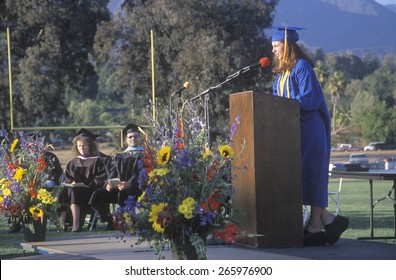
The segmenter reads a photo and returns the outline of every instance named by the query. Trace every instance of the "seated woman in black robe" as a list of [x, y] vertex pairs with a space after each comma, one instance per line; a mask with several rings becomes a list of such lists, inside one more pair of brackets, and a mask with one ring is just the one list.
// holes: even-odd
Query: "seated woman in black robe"
[[[69, 204], [71, 210], [73, 223], [72, 232], [77, 232], [82, 231], [82, 227], [80, 219], [81, 212], [85, 211], [89, 208], [88, 203], [92, 193], [96, 190], [104, 187], [107, 177], [105, 166], [103, 161], [100, 156], [97, 155], [97, 147], [94, 141], [90, 135], [82, 133], [77, 135], [72, 139], [73, 145], [72, 149], [76, 156], [67, 165], [65, 169], [65, 188], [62, 194], [60, 202]], [[66, 212], [61, 212], [61, 220], [65, 220], [66, 216]]]

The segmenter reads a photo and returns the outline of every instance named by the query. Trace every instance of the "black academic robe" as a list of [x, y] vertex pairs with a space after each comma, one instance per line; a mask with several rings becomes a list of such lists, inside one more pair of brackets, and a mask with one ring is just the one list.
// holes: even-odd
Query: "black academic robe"
[[77, 204], [81, 206], [88, 206], [88, 202], [92, 194], [95, 190], [103, 188], [107, 179], [107, 175], [105, 165], [103, 161], [99, 156], [86, 157], [80, 157], [80, 156], [71, 160], [67, 165], [64, 172], [66, 184], [74, 182], [79, 183], [83, 183], [88, 187], [67, 187], [67, 195], [68, 201], [64, 201], [71, 204]]
[[111, 203], [119, 204], [121, 206], [125, 206], [124, 201], [130, 196], [135, 196], [136, 199], [142, 192], [139, 188], [138, 182], [139, 174], [139, 168], [138, 163], [141, 157], [141, 152], [132, 151], [130, 152], [125, 152], [117, 154], [114, 159], [112, 166], [108, 174], [108, 179], [119, 178], [121, 182], [130, 182], [133, 187], [120, 190], [114, 188], [108, 191], [105, 188], [95, 191], [90, 200], [88, 205], [94, 206], [99, 212], [102, 222], [106, 221], [106, 217], [110, 216], [109, 205]]

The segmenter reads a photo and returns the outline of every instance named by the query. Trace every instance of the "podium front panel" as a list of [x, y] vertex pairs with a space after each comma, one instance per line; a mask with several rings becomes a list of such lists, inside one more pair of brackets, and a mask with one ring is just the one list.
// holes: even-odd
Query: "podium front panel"
[[234, 122], [235, 118], [239, 116], [240, 124], [233, 143], [234, 157], [232, 172], [232, 182], [235, 188], [235, 193], [233, 197], [233, 206], [240, 214], [240, 228], [250, 233], [262, 234], [262, 237], [240, 239], [238, 243], [256, 247], [301, 247], [303, 236], [302, 201], [300, 135], [300, 118], [298, 101], [260, 93], [249, 92], [230, 94], [230, 123]]

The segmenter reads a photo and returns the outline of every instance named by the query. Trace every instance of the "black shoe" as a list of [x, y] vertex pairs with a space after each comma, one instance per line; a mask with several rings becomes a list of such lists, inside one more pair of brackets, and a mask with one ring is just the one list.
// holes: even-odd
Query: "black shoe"
[[326, 236], [325, 232], [321, 231], [316, 233], [309, 232], [308, 230], [304, 230], [303, 245], [304, 246], [320, 246], [325, 245], [326, 241]]
[[74, 232], [72, 233], [82, 232], [82, 226], [80, 225], [78, 229], [71, 232]]
[[9, 233], [17, 233], [21, 231], [22, 227], [23, 226], [19, 223], [13, 223], [8, 232]]
[[105, 230], [108, 231], [116, 230], [115, 229], [113, 222], [109, 222], [107, 225]]
[[333, 244], [338, 241], [342, 233], [348, 228], [349, 224], [349, 219], [345, 217], [339, 215], [337, 216], [336, 216], [333, 222], [329, 224], [324, 227], [326, 232], [326, 242], [330, 244]]

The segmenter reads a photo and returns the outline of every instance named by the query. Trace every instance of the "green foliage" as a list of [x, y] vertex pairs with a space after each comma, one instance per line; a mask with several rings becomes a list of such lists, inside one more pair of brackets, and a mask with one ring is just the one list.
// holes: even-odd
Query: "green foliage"
[[70, 105], [69, 105], [68, 109], [70, 113], [72, 124], [77, 125], [89, 125], [93, 123], [97, 123], [98, 125], [98, 120], [99, 112], [96, 110], [97, 106], [96, 102], [92, 100], [88, 99], [87, 99], [83, 101], [71, 101]]
[[[10, 27], [10, 34], [12, 58], [12, 69], [15, 95], [14, 100], [16, 113], [14, 117], [17, 126], [41, 124], [46, 125], [59, 125], [60, 120], [67, 115], [67, 102], [73, 99], [77, 99], [83, 96], [88, 97], [92, 92], [89, 84], [95, 74], [93, 66], [89, 56], [93, 47], [93, 41], [98, 23], [105, 20], [109, 20], [109, 13], [106, 7], [108, 0], [75, 1], [61, 1], [39, 0], [26, 1], [20, 0], [6, 0], [1, 3], [3, 9], [0, 15], [1, 25]], [[1, 96], [7, 98], [8, 94], [2, 92]]]
[[[117, 98], [122, 97], [126, 104], [138, 104], [137, 109], [145, 105], [151, 96], [150, 30], [154, 33], [156, 94], [158, 103], [167, 106], [169, 96], [187, 80], [193, 85], [185, 92], [191, 97], [208, 88], [221, 82], [233, 71], [258, 60], [260, 56], [269, 55], [270, 49], [269, 43], [262, 35], [262, 29], [270, 27], [271, 21], [270, 15], [277, 1], [196, 1], [126, 1], [124, 5], [124, 15], [118, 16], [111, 22], [103, 24], [99, 29], [95, 39], [95, 59], [97, 69], [105, 69], [100, 72], [100, 91], [104, 96]], [[228, 93], [251, 89], [263, 91], [269, 87], [265, 84], [270, 74], [268, 68], [264, 71], [264, 79], [254, 71], [232, 81], [232, 86], [212, 93], [213, 98], [211, 112], [214, 120], [224, 117], [228, 102]], [[109, 76], [108, 69], [115, 69]], [[135, 112], [139, 115], [143, 112]]]

